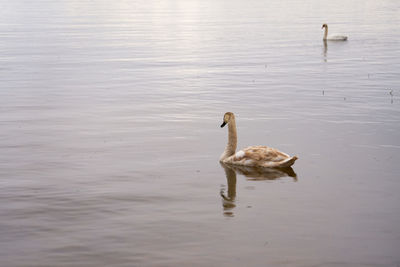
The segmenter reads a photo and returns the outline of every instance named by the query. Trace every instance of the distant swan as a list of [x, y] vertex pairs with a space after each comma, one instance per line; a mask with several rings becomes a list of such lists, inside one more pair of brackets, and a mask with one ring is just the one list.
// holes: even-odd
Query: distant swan
[[349, 38], [347, 36], [335, 35], [328, 36], [328, 26], [327, 24], [323, 24], [321, 29], [325, 28], [323, 39], [325, 41], [345, 41]]
[[228, 143], [223, 153], [220, 158], [220, 162], [227, 164], [256, 167], [268, 167], [273, 168], [288, 167], [294, 164], [297, 159], [296, 156], [291, 157], [285, 153], [281, 152], [276, 149], [271, 148], [264, 146], [251, 146], [239, 151], [235, 153], [237, 145], [237, 134], [235, 118], [234, 113], [228, 112], [224, 114], [223, 122], [221, 128], [228, 124]]

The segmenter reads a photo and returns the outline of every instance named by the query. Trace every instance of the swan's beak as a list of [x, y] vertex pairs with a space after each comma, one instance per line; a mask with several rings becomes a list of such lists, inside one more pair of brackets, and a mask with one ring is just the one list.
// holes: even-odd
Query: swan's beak
[[225, 126], [226, 124], [226, 122], [224, 122], [221, 124], [221, 128]]

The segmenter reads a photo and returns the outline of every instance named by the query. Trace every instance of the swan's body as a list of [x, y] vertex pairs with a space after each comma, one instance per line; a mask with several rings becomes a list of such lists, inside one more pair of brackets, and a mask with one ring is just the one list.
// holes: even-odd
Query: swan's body
[[232, 112], [225, 113], [223, 123], [220, 127], [224, 127], [228, 123], [228, 143], [223, 153], [220, 158], [220, 162], [227, 164], [255, 167], [267, 167], [271, 168], [288, 167], [294, 164], [297, 159], [296, 155], [292, 157], [276, 149], [265, 146], [251, 146], [236, 152], [237, 142], [237, 137], [235, 117]]
[[339, 35], [332, 35], [328, 36], [328, 26], [327, 24], [323, 24], [321, 29], [325, 28], [323, 39], [325, 41], [345, 41], [349, 38], [347, 36]]

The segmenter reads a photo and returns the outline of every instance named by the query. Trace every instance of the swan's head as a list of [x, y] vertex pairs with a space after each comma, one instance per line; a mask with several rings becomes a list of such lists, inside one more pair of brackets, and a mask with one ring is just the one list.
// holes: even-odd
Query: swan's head
[[323, 24], [321, 28], [321, 29], [326, 28], [329, 26], [327, 24]]
[[221, 128], [225, 126], [227, 124], [233, 119], [234, 119], [234, 114], [231, 112], [226, 112], [224, 115], [223, 122], [221, 126]]

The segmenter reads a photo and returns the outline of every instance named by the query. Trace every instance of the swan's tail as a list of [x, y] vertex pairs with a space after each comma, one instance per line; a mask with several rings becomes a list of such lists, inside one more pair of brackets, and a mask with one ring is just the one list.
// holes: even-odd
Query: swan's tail
[[298, 158], [297, 156], [292, 156], [294, 157], [291, 157], [284, 161], [278, 166], [280, 167], [289, 167], [293, 165]]

